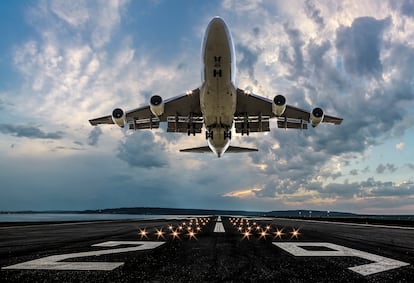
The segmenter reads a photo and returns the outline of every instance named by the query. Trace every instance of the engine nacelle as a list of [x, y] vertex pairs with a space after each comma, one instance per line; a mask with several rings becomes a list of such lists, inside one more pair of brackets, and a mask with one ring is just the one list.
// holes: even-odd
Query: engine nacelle
[[119, 108], [117, 108], [113, 110], [112, 115], [112, 119], [115, 124], [122, 128], [125, 126], [126, 120], [125, 112], [121, 109]]
[[276, 95], [273, 100], [272, 105], [272, 111], [277, 117], [282, 116], [286, 108], [286, 98], [282, 95]]
[[322, 109], [318, 107], [313, 109], [310, 115], [310, 120], [312, 127], [316, 127], [322, 121], [324, 117], [324, 113]]
[[159, 117], [160, 116], [164, 113], [164, 103], [161, 97], [157, 95], [155, 95], [151, 97], [150, 102], [150, 109], [151, 111], [154, 115]]

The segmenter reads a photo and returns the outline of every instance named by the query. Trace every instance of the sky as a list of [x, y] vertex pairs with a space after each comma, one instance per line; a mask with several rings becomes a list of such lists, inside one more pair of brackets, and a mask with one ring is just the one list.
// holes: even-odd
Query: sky
[[[79, 210], [137, 206], [268, 211], [294, 209], [324, 210], [376, 214], [414, 214], [414, 1], [314, 1], [310, 0], [274, 1], [169, 1], [165, 0], [139, 1], [115, 0], [107, 1], [24, 0], [0, 2], [0, 211], [33, 210]], [[237, 64], [237, 86], [269, 98], [283, 93], [288, 104], [310, 110], [318, 106], [328, 114], [345, 119], [340, 126], [325, 124], [303, 131], [278, 129], [275, 121], [271, 123], [271, 132], [252, 134], [248, 137], [233, 134], [232, 145], [258, 147], [258, 153], [228, 154], [219, 159], [213, 154], [178, 153], [179, 148], [205, 146], [204, 134], [195, 137], [165, 132], [165, 126], [153, 131], [128, 132], [113, 125], [92, 127], [87, 120], [110, 114], [116, 106], [128, 110], [147, 104], [151, 95], [157, 94], [166, 99], [200, 86], [201, 42], [208, 23], [213, 16], [221, 16], [229, 26], [235, 44]]]

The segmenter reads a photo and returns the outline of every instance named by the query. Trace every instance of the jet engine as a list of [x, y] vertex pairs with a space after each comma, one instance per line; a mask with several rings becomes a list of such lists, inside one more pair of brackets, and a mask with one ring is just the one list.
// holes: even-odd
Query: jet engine
[[277, 117], [282, 116], [286, 108], [286, 98], [282, 95], [276, 95], [273, 100], [272, 105], [272, 111]]
[[126, 119], [125, 114], [125, 113], [122, 109], [118, 108], [117, 108], [113, 110], [112, 115], [112, 119], [115, 124], [122, 128], [124, 127]]
[[155, 95], [151, 97], [150, 102], [150, 109], [152, 113], [156, 116], [161, 116], [164, 112], [164, 103], [161, 97], [157, 95]]
[[313, 109], [310, 115], [310, 120], [312, 127], [316, 127], [323, 119], [324, 117], [324, 113], [322, 109], [318, 107]]

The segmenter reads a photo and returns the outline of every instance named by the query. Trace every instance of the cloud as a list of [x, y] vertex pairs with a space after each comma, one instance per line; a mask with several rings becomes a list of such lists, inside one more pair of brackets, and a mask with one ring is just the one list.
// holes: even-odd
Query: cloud
[[117, 157], [122, 160], [128, 163], [131, 167], [148, 168], [152, 168], [163, 167], [168, 165], [168, 160], [166, 156], [165, 150], [165, 146], [161, 143], [155, 141], [154, 135], [149, 131], [140, 131], [126, 136], [124, 141], [119, 144], [118, 150]]
[[288, 36], [290, 44], [289, 48], [282, 48], [279, 53], [279, 61], [287, 65], [289, 72], [288, 79], [292, 80], [297, 79], [304, 74], [305, 69], [304, 66], [304, 58], [303, 54], [302, 49], [305, 43], [302, 39], [300, 30], [293, 28], [289, 27], [289, 24], [285, 23], [283, 26], [285, 32]]
[[347, 72], [359, 76], [371, 76], [377, 79], [381, 79], [382, 71], [383, 67], [381, 63], [380, 56], [383, 30], [387, 27], [391, 25], [391, 18], [387, 18], [382, 20], [377, 20], [371, 17], [361, 17], [355, 19], [350, 27], [341, 27], [337, 30], [336, 37], [336, 47], [342, 56], [345, 69]]
[[395, 146], [397, 150], [402, 151], [404, 148], [404, 143], [402, 142], [399, 143], [395, 145], [397, 146]]
[[390, 6], [393, 8], [398, 10], [401, 14], [409, 17], [414, 18], [414, 1], [412, 0], [405, 0], [401, 1], [390, 1]]
[[390, 173], [394, 173], [397, 169], [395, 165], [393, 164], [387, 163], [386, 165], [382, 164], [378, 165], [377, 169], [376, 167], [376, 172], [379, 174], [383, 174], [386, 170], [390, 172]]
[[255, 188], [257, 187], [243, 190], [234, 191], [227, 193], [222, 196], [227, 197], [245, 198], [250, 198], [255, 196], [256, 194], [254, 193], [263, 190], [260, 188]]
[[16, 137], [22, 137], [40, 139], [62, 139], [64, 135], [64, 133], [60, 131], [47, 133], [43, 131], [37, 127], [33, 126], [28, 126], [18, 125], [18, 126], [7, 124], [0, 124], [0, 132], [4, 134], [9, 134]]
[[95, 127], [94, 129], [90, 131], [88, 138], [88, 145], [95, 146], [97, 145], [99, 138], [102, 134], [102, 130], [98, 127]]
[[324, 20], [321, 15], [321, 10], [320, 10], [316, 8], [314, 3], [310, 0], [306, 0], [305, 2], [304, 11], [305, 9], [305, 14], [315, 22], [318, 26], [323, 27], [324, 25]]
[[254, 67], [258, 60], [260, 53], [255, 51], [252, 51], [249, 47], [239, 43], [236, 47], [239, 56], [241, 56], [237, 58], [239, 59], [238, 66], [241, 70], [247, 71], [248, 74], [250, 79], [254, 81], [252, 82], [255, 84], [259, 83], [254, 78]]

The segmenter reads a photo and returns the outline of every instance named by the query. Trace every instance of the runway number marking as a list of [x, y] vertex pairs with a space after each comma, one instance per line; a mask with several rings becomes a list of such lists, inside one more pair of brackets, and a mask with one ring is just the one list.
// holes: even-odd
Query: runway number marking
[[23, 269], [46, 270], [89, 270], [110, 271], [123, 265], [125, 262], [63, 262], [64, 260], [85, 257], [97, 256], [120, 253], [139, 251], [150, 250], [158, 247], [164, 244], [166, 242], [140, 241], [109, 241], [93, 245], [93, 247], [115, 247], [121, 245], [131, 245], [132, 247], [99, 250], [88, 252], [81, 252], [50, 256], [17, 264], [1, 268], [4, 269]]
[[[358, 257], [372, 261], [373, 263], [366, 264], [348, 268], [351, 270], [364, 276], [365, 276], [409, 265], [411, 264], [404, 262], [384, 257], [361, 251], [330, 243], [308, 242], [281, 242], [283, 243], [273, 242], [274, 245], [288, 252], [294, 256], [319, 257], [339, 256]], [[304, 249], [304, 247], [316, 247], [327, 248], [331, 250], [323, 250], [317, 251]]]

